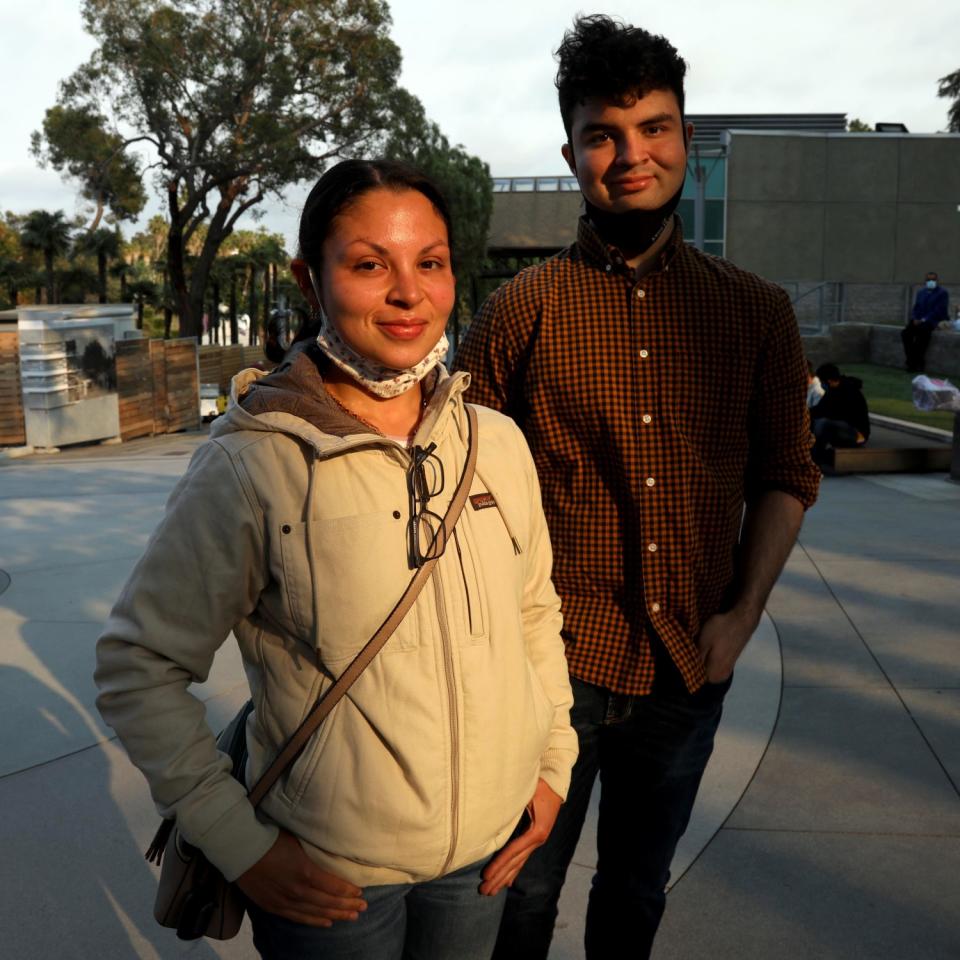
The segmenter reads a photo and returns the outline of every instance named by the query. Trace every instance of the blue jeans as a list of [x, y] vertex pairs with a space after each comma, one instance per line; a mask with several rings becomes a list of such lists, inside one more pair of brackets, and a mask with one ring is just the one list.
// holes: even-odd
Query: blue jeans
[[369, 906], [356, 921], [338, 921], [328, 928], [311, 927], [266, 912], [251, 904], [248, 908], [253, 928], [254, 945], [264, 960], [490, 960], [505, 899], [503, 892], [492, 898], [478, 893], [484, 861], [428, 882], [365, 887], [362, 893]]
[[585, 946], [587, 960], [605, 960], [627, 955], [638, 960], [648, 957], [665, 905], [665, 889], [676, 844], [686, 828], [702, 775], [710, 756], [729, 681], [706, 686], [692, 695], [686, 692], [673, 664], [658, 664], [655, 688], [647, 697], [624, 696], [571, 678], [575, 698], [570, 720], [578, 734], [580, 751], [568, 795], [548, 842], [533, 853], [510, 890], [494, 956], [495, 960], [546, 960], [557, 915], [557, 905], [568, 866], [579, 840], [596, 775], [600, 774], [601, 788], [597, 838], [598, 861], [590, 892], [586, 920]]

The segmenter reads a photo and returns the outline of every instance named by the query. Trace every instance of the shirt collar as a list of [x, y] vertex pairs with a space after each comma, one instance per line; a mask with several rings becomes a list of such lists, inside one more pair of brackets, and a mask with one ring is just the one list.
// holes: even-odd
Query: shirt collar
[[[576, 242], [586, 261], [600, 267], [605, 270], [609, 268], [614, 271], [632, 274], [631, 268], [627, 266], [622, 252], [615, 246], [604, 242], [587, 216], [583, 215], [579, 218]], [[665, 270], [683, 246], [682, 222], [680, 216], [674, 213], [674, 227], [671, 237], [662, 251], [655, 272]]]

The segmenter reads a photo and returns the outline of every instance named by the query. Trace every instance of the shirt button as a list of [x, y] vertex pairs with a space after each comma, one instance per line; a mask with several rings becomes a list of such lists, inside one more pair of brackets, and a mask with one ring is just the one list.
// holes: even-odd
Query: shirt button
[[636, 293], [636, 297], [639, 299], [643, 299], [645, 296], [645, 290], [642, 288], [637, 288]]
[[655, 484], [655, 478], [651, 477], [647, 477], [645, 482], [647, 487], [653, 487]]
[[652, 422], [652, 416], [648, 414], [644, 414], [642, 417], [642, 421], [644, 424], [648, 424]]
[[661, 605], [657, 602], [652, 603], [650, 608], [653, 613], [658, 613], [661, 609]]
[[658, 548], [657, 544], [653, 542], [649, 542], [647, 547], [648, 551], [652, 553], [656, 552]]
[[649, 356], [649, 352], [645, 349], [641, 349], [639, 352], [639, 356], [644, 359], [648, 357]]
[[606, 263], [605, 270], [606, 272], [610, 272], [612, 269], [612, 265], [608, 263], [607, 265]]

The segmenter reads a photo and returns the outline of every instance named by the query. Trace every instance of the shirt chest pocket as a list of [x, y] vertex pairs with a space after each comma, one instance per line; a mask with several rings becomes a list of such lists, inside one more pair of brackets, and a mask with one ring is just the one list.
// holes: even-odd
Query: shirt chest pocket
[[[323, 661], [329, 665], [351, 659], [370, 638], [396, 604], [409, 582], [412, 573], [407, 569], [404, 526], [392, 510], [340, 518], [311, 521], [308, 538], [307, 524], [302, 521], [281, 523], [278, 533], [281, 577], [292, 620], [308, 642], [316, 643]], [[387, 653], [416, 645], [416, 632], [405, 623], [400, 626], [383, 651]], [[314, 619], [314, 590], [316, 594], [316, 623]]]

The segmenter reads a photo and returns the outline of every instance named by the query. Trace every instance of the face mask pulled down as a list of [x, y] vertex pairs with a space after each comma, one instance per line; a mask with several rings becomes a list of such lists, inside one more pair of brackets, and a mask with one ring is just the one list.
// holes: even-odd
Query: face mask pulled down
[[[360, 354], [349, 345], [324, 313], [322, 317], [321, 329], [316, 341], [322, 352], [332, 363], [371, 393], [383, 399], [387, 399], [401, 395], [418, 383], [442, 361], [447, 352], [449, 344], [444, 333], [426, 356], [414, 366], [402, 369], [389, 367]], [[318, 302], [322, 302], [316, 277], [311, 267], [309, 271], [311, 283]]]
[[617, 247], [628, 259], [640, 256], [653, 246], [667, 227], [681, 199], [682, 187], [663, 205], [653, 210], [640, 209], [623, 212], [603, 211], [584, 198], [587, 215], [604, 242]]

